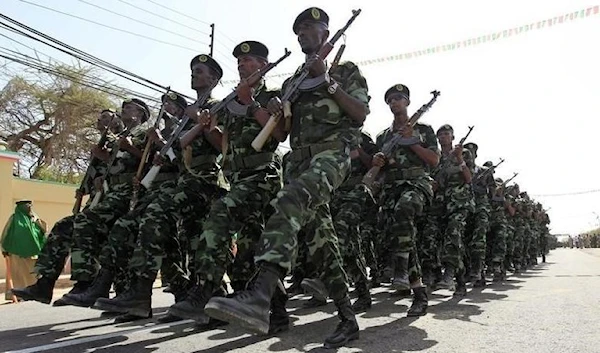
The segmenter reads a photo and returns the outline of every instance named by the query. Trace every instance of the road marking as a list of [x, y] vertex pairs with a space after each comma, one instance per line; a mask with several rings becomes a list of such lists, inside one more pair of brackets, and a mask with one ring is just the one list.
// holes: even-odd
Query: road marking
[[133, 333], [153, 330], [172, 327], [195, 322], [192, 320], [181, 320], [179, 321], [162, 324], [149, 325], [144, 327], [125, 330], [104, 334], [86, 337], [83, 337], [44, 345], [18, 350], [10, 351], [6, 351], [6, 353], [30, 353], [44, 351], [61, 348], [82, 344], [106, 339], [125, 335]]

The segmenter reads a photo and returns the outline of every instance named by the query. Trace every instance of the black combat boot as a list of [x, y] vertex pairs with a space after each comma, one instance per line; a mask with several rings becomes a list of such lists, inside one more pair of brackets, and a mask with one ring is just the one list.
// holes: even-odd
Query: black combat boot
[[483, 273], [483, 269], [480, 274], [480, 279], [478, 280], [473, 281], [473, 288], [482, 288], [486, 286], [486, 280], [484, 272]]
[[451, 266], [447, 266], [445, 269], [444, 274], [441, 281], [436, 284], [436, 288], [439, 289], [447, 289], [451, 291], [455, 289], [454, 279], [455, 275], [455, 268]]
[[[423, 284], [429, 287], [430, 288], [432, 288], [435, 282], [435, 277], [433, 272], [431, 268], [427, 267], [423, 267], [422, 270], [422, 278]], [[408, 290], [410, 293], [410, 288]]]
[[151, 317], [152, 312], [151, 307], [152, 288], [154, 283], [154, 278], [143, 278], [139, 277], [134, 279], [134, 282], [130, 289], [122, 293], [111, 299], [105, 298], [99, 298], [93, 307], [96, 309], [113, 312], [126, 313], [139, 319]]
[[370, 294], [367, 282], [362, 280], [357, 282], [355, 291], [357, 294], [357, 300], [352, 304], [352, 308], [355, 313], [362, 312], [366, 311], [371, 308], [372, 304], [372, 300]]
[[51, 302], [53, 291], [57, 278], [52, 278], [45, 276], [41, 276], [34, 284], [24, 288], [13, 288], [12, 293], [20, 299], [27, 301], [33, 300], [41, 303], [48, 304]]
[[408, 272], [408, 264], [409, 260], [408, 257], [402, 257], [398, 256], [394, 262], [395, 265], [394, 270], [394, 274], [392, 282], [392, 289], [401, 290], [410, 289], [409, 277]]
[[324, 347], [329, 349], [343, 346], [348, 342], [359, 338], [359, 329], [354, 312], [351, 307], [349, 298], [346, 294], [346, 297], [338, 301], [333, 301], [338, 309], [338, 316], [341, 321], [338, 325], [333, 333], [325, 339]]
[[[72, 289], [67, 293], [64, 295], [70, 295], [82, 293], [84, 292], [91, 286], [92, 282], [90, 281], [76, 281]], [[64, 301], [64, 297], [61, 297], [52, 303], [52, 305], [56, 307], [60, 306], [64, 306], [69, 305]]]
[[113, 281], [113, 273], [105, 269], [101, 269], [92, 283], [92, 285], [84, 292], [76, 294], [64, 294], [63, 299], [67, 305], [71, 305], [85, 307], [91, 307], [99, 297], [108, 298], [110, 289]]
[[167, 314], [173, 316], [183, 319], [191, 319], [202, 325], [208, 324], [209, 318], [205, 312], [205, 306], [208, 301], [213, 295], [215, 285], [207, 281], [202, 285], [196, 285], [189, 290], [186, 299], [176, 303], [169, 308]]
[[462, 297], [466, 296], [467, 292], [466, 283], [464, 276], [462, 272], [456, 275], [456, 288], [454, 294], [452, 295], [458, 297]]
[[427, 309], [428, 305], [428, 300], [426, 287], [418, 287], [412, 289], [414, 295], [413, 302], [411, 306], [407, 312], [407, 316], [410, 317], [422, 316], [426, 314]]
[[267, 334], [269, 331], [269, 320], [271, 304], [271, 300], [278, 285], [284, 287], [280, 280], [285, 271], [277, 265], [263, 262], [253, 282], [249, 285], [248, 290], [243, 291], [231, 298], [214, 297], [209, 300], [204, 309], [207, 315], [216, 319], [238, 325], [260, 334]]
[[271, 309], [269, 321], [269, 334], [274, 334], [285, 331], [289, 330], [289, 315], [286, 309], [286, 304], [288, 300], [288, 294], [286, 293], [278, 286], [271, 300]]
[[303, 305], [304, 308], [314, 308], [327, 305], [327, 301], [328, 293], [327, 289], [320, 279], [304, 278], [301, 283], [302, 288], [306, 294], [312, 294], [312, 297], [306, 302]]

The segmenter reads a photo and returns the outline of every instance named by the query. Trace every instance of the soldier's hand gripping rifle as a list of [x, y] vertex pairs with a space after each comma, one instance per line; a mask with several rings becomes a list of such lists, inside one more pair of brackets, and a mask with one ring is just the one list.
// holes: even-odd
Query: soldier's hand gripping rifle
[[[145, 167], [148, 157], [153, 145], [153, 141], [147, 135], [147, 141], [140, 161], [134, 178], [133, 189], [132, 197], [130, 201], [130, 210], [132, 210], [137, 202], [139, 192], [140, 184], [139, 182]], [[152, 129], [156, 129], [159, 128], [162, 117], [163, 116], [165, 103], [163, 102], [160, 109], [157, 117]], [[165, 95], [169, 95], [170, 91], [170, 87], [168, 87]]]
[[[268, 64], [264, 67], [255, 71], [248, 77], [243, 80], [250, 87], [252, 87], [270, 71], [274, 68], [292, 53], [286, 48], [283, 56], [282, 56], [276, 61]], [[211, 131], [216, 127], [217, 123], [216, 117], [219, 112], [230, 104], [234, 102], [237, 97], [237, 91], [234, 89], [230, 94], [218, 103], [213, 106], [209, 111], [211, 119], [211, 124], [210, 129]]]
[[[394, 151], [399, 146], [403, 146], [412, 145], [420, 141], [419, 137], [405, 138], [401, 134], [397, 133], [387, 142], [382, 147], [382, 152], [386, 158], [389, 158]], [[430, 92], [433, 96], [430, 101], [422, 106], [410, 117], [405, 126], [409, 126], [413, 127], [426, 111], [428, 111], [437, 100], [437, 98], [440, 94], [440, 92], [436, 90]], [[380, 172], [381, 167], [373, 166], [364, 176], [362, 181], [367, 187], [371, 188], [376, 178]]]
[[[302, 83], [306, 80], [309, 74], [309, 67], [313, 64], [314, 60], [308, 60], [303, 66], [300, 72], [287, 87], [281, 99], [283, 105], [283, 116], [286, 120], [286, 130], [290, 131], [287, 123], [291, 118], [291, 101], [296, 95], [300, 88]], [[339, 30], [335, 34], [328, 42], [323, 45], [315, 57], [319, 60], [323, 60], [327, 57], [334, 47], [335, 43], [343, 36], [345, 32], [354, 21], [362, 10], [352, 10], [352, 16], [345, 25]], [[256, 151], [260, 151], [281, 119], [282, 114], [280, 113], [271, 116], [265, 125], [253, 141], [251, 145]], [[338, 54], [341, 56], [341, 52]]]
[[[72, 214], [76, 214], [80, 212], [83, 197], [89, 184], [93, 174], [95, 173], [96, 169], [100, 162], [100, 159], [92, 155], [90, 161], [83, 179], [76, 193], [76, 200], [72, 210]], [[104, 147], [108, 139], [108, 135], [110, 131], [110, 127], [116, 114], [113, 114], [108, 124], [105, 128], [96, 146], [100, 148]], [[101, 190], [96, 190], [96, 194], [101, 194]]]
[[501, 188], [505, 188], [508, 184], [508, 183], [514, 179], [518, 176], [518, 173], [514, 173], [514, 175], [512, 177], [502, 183]]
[[498, 166], [502, 164], [505, 160], [501, 158], [499, 162], [497, 164], [490, 167], [486, 169], [475, 178], [474, 179], [472, 182], [473, 183], [477, 183], [484, 180], [492, 173], [493, 173]]

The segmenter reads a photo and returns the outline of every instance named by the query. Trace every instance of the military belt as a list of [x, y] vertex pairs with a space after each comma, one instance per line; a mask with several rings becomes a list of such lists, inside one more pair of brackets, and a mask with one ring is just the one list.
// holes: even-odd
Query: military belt
[[217, 157], [218, 156], [212, 155], [202, 155], [200, 156], [194, 157], [191, 161], [189, 167], [192, 168], [207, 164], [212, 164], [216, 163]]
[[346, 146], [346, 144], [340, 141], [334, 141], [320, 144], [314, 144], [309, 146], [296, 148], [292, 150], [289, 156], [290, 160], [297, 162], [309, 159], [322, 152], [329, 150], [343, 150]]
[[156, 182], [166, 181], [169, 180], [177, 180], [178, 176], [178, 174], [176, 173], [159, 173], [155, 178], [153, 181]]
[[409, 168], [407, 169], [393, 169], [386, 172], [385, 176], [386, 181], [403, 180], [408, 180], [420, 178], [426, 176], [426, 171], [422, 168]]
[[273, 161], [276, 153], [268, 152], [246, 156], [242, 156], [238, 155], [228, 158], [226, 164], [229, 170], [235, 172], [241, 170], [246, 170], [255, 168], [269, 163]]
[[121, 173], [123, 174], [113, 175], [115, 176], [110, 176], [109, 180], [111, 185], [115, 185], [119, 184], [128, 183], [128, 184], [132, 183], [134, 176], [135, 178], [135, 173]]

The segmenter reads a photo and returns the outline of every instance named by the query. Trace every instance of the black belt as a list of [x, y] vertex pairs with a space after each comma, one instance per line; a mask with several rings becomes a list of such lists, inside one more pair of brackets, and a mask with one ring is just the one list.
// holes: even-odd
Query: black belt
[[343, 150], [346, 146], [346, 144], [340, 141], [333, 141], [320, 144], [314, 144], [309, 146], [296, 148], [292, 150], [289, 156], [290, 160], [297, 162], [309, 159], [322, 152], [329, 150]]
[[235, 172], [241, 170], [246, 170], [251, 169], [270, 163], [274, 160], [275, 153], [269, 152], [245, 156], [238, 155], [231, 157], [227, 158], [225, 165], [228, 170]]
[[385, 171], [385, 177], [386, 181], [418, 179], [427, 175], [423, 168], [417, 167], [419, 168], [398, 169], [394, 169]]

